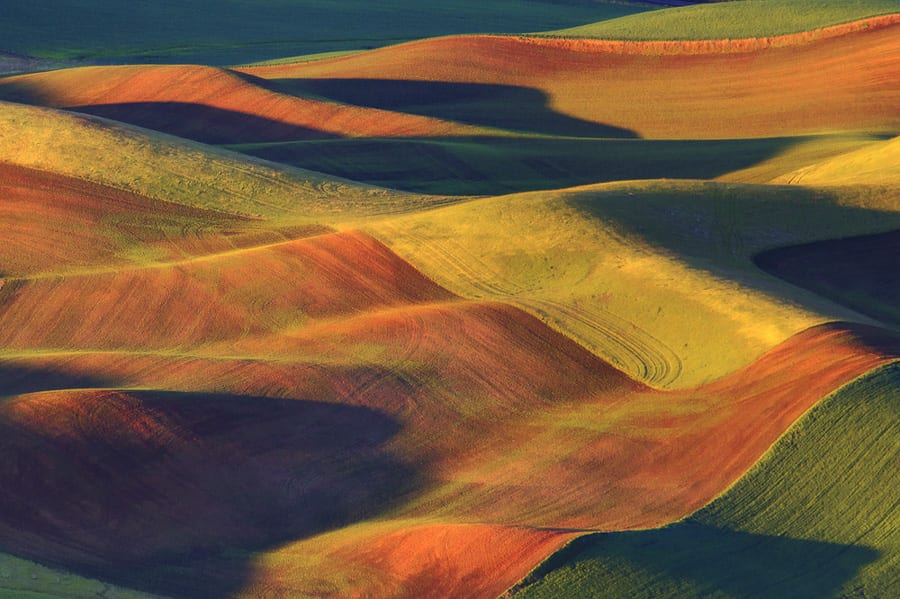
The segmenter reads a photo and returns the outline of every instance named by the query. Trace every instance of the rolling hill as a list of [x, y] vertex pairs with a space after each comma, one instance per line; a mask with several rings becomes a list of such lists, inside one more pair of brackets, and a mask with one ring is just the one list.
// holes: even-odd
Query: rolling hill
[[[892, 337], [860, 327], [826, 326], [810, 329], [732, 375], [702, 387], [662, 394], [634, 381], [523, 311], [492, 301], [459, 299], [419, 274], [381, 244], [360, 233], [332, 233], [132, 267], [6, 279], [3, 289], [4, 382], [13, 397], [4, 402], [6, 454], [18, 456], [8, 468], [6, 550], [129, 586], [178, 596], [251, 593], [259, 588], [294, 593], [325, 587], [337, 592], [394, 588], [410, 594], [464, 588], [487, 595], [500, 593], [573, 535], [563, 530], [619, 529], [662, 525], [701, 506], [742, 473], [802, 413], [828, 391], [897, 355]], [[352, 444], [335, 472], [314, 470], [344, 454], [324, 446], [324, 454], [307, 452], [356, 421], [354, 414], [386, 431], [367, 445]], [[471, 536], [497, 540], [510, 562], [501, 570], [489, 570], [490, 559], [471, 559]], [[456, 565], [449, 571], [409, 558], [409, 543]], [[202, 524], [183, 525], [194, 501], [207, 505], [219, 498]], [[81, 485], [24, 473], [70, 470]], [[299, 523], [290, 531], [251, 515], [266, 512]], [[58, 492], [27, 484], [67, 484], [69, 502], [52, 503]], [[42, 501], [39, 513], [24, 520], [22, 497]], [[135, 509], [131, 497], [152, 488], [155, 498]], [[320, 428], [276, 429], [310, 417]], [[290, 514], [299, 500], [305, 512], [320, 504], [306, 520]], [[36, 463], [32, 461], [35, 447], [58, 447]], [[309, 482], [288, 482], [288, 473], [309, 471]], [[129, 538], [146, 540], [125, 553], [118, 543]], [[372, 567], [387, 555], [396, 555], [389, 571]], [[369, 477], [383, 469], [387, 478], [381, 491]], [[243, 448], [233, 437], [234, 426], [250, 435]], [[330, 488], [359, 503], [335, 504]], [[104, 527], [89, 517], [117, 513]], [[261, 224], [233, 218], [230, 229]], [[207, 468], [217, 463], [232, 464], [226, 472]], [[97, 439], [104, 439], [104, 453], [95, 455]], [[259, 285], [243, 286], [250, 273]]]
[[[487, 195], [639, 178], [740, 178], [749, 168], [751, 181], [789, 180], [793, 173], [846, 152], [850, 140], [878, 140], [898, 129], [896, 14], [839, 26], [829, 36], [811, 40], [789, 35], [748, 47], [746, 41], [648, 43], [534, 37], [449, 36], [319, 61], [241, 68], [242, 73], [200, 66], [123, 66], [70, 69], [0, 79], [0, 99], [78, 110], [228, 148], [270, 160], [372, 184], [434, 195]], [[752, 178], [764, 163], [780, 165], [765, 174], [766, 180]]]
[[10, 77], [0, 80], [0, 96], [7, 100], [70, 108], [77, 111], [118, 120], [207, 143], [245, 143], [350, 136], [389, 137], [393, 136], [456, 135], [479, 133], [479, 128], [457, 125], [431, 118], [299, 98], [269, 91], [226, 70], [197, 66], [124, 66], [120, 67], [85, 67]]
[[897, 478], [896, 452], [899, 370], [896, 363], [870, 373], [827, 398], [796, 424], [744, 478], [711, 504], [685, 520], [658, 530], [588, 536], [573, 543], [513, 597], [575, 597], [600, 587], [611, 595], [690, 597], [720, 592], [738, 596], [774, 596], [785, 593], [798, 597], [849, 596], [890, 596], [895, 580], [898, 541], [895, 488], [889, 483]]
[[796, 184], [813, 185], [897, 185], [900, 181], [900, 138], [895, 138], [873, 143], [853, 151], [819, 161], [776, 178], [775, 182], [784, 181]]
[[[293, 224], [314, 224], [319, 218], [338, 223], [343, 212], [354, 219], [365, 213], [377, 214], [414, 209], [446, 202], [446, 198], [391, 192], [305, 170], [288, 168], [213, 147], [99, 118], [7, 102], [0, 104], [0, 146], [6, 163], [81, 179], [174, 204], [246, 216], [278, 218]], [[27, 136], [29, 144], [21, 143], [22, 136]]]
[[[553, 111], [581, 120], [627, 130], [646, 139], [719, 139], [810, 134], [840, 130], [893, 131], [897, 130], [897, 63], [898, 49], [895, 19], [887, 19], [884, 25], [806, 43], [799, 39], [777, 48], [744, 49], [739, 41], [722, 41], [693, 50], [690, 42], [672, 42], [664, 53], [643, 42], [574, 41], [528, 37], [470, 36], [431, 39], [333, 59], [306, 63], [248, 68], [244, 71], [301, 90], [344, 101], [366, 103], [367, 90], [381, 80], [408, 82], [406, 99], [429, 93], [429, 85], [414, 83], [422, 80], [461, 84], [460, 91], [487, 85], [476, 101], [461, 104], [465, 112], [456, 120], [484, 122], [510, 110], [502, 108], [506, 89], [513, 88], [540, 95]], [[422, 112], [435, 114], [444, 98], [438, 98], [434, 108], [426, 104]], [[397, 109], [391, 96], [375, 105]]]
[[507, 301], [534, 314], [637, 379], [659, 387], [689, 387], [717, 378], [751, 361], [763, 351], [807, 327], [834, 319], [859, 318], [763, 273], [753, 263], [754, 254], [772, 247], [881, 231], [899, 226], [897, 191], [812, 190], [797, 187], [663, 181], [613, 183], [551, 192], [535, 192], [490, 198], [402, 216], [366, 225], [367, 229], [445, 287], [462, 296]]

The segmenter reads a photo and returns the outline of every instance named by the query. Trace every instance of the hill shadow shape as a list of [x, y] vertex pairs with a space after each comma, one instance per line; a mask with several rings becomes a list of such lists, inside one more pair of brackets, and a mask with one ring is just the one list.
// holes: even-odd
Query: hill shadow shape
[[339, 136], [331, 133], [270, 119], [252, 114], [228, 110], [202, 104], [175, 102], [136, 102], [67, 107], [67, 110], [106, 118], [154, 130], [207, 144], [278, 142], [297, 140], [332, 139]]
[[0, 531], [0, 550], [124, 586], [179, 597], [227, 597], [247, 583], [252, 553], [348, 524], [380, 512], [418, 484], [417, 470], [389, 454], [383, 446], [400, 430], [396, 421], [374, 410], [363, 407], [261, 397], [169, 392], [107, 392], [80, 392], [72, 402], [64, 393], [0, 403]]
[[359, 139], [355, 138], [231, 148], [246, 154], [344, 178], [399, 190], [444, 195], [493, 195], [545, 189], [555, 189], [609, 181], [655, 178], [707, 179], [757, 164], [783, 151], [798, 140], [789, 138], [734, 140], [672, 140], [521, 138], [498, 136]]
[[[628, 192], [621, 190], [575, 194], [567, 200], [570, 204], [592, 218], [615, 222], [622, 231], [644, 239], [651, 245], [668, 250], [691, 266], [769, 294], [776, 294], [805, 308], [845, 319], [847, 314], [838, 314], [826, 299], [854, 309], [861, 306], [860, 312], [874, 317], [885, 312], [876, 310], [879, 302], [890, 311], [897, 306], [897, 295], [891, 297], [891, 289], [897, 289], [897, 275], [894, 271], [898, 234], [888, 233], [855, 242], [858, 256], [836, 257], [846, 249], [843, 244], [826, 241], [786, 254], [775, 253], [762, 260], [769, 266], [780, 256], [791, 255], [792, 269], [812, 268], [812, 273], [798, 284], [813, 293], [789, 293], [785, 286], [775, 287], [768, 271], [757, 265], [755, 255], [766, 252], [753, 252], [748, 249], [766, 242], [775, 248], [793, 245], [788, 240], [797, 238], [801, 226], [810, 237], [824, 236], [818, 223], [868, 223], [872, 228], [896, 226], [900, 219], [895, 213], [844, 205], [829, 191], [791, 186], [762, 186], [704, 183], [702, 188], [678, 188]], [[764, 230], [753, 231], [743, 222], [746, 214], [772, 214]], [[829, 285], [854, 285], [838, 291], [818, 294], [824, 280]], [[794, 215], [793, 222], [780, 216], [786, 211], [796, 215], [815, 214], [815, 218], [803, 223]], [[868, 294], [861, 303], [848, 301], [858, 293]], [[891, 311], [882, 324], [893, 324]], [[833, 275], [827, 274], [833, 263], [838, 272]], [[860, 265], [868, 258], [872, 263]]]
[[98, 388], [108, 386], [108, 382], [97, 376], [17, 364], [0, 360], [0, 402], [3, 397], [38, 392], [71, 389]]
[[[609, 597], [716, 596], [720, 594], [737, 599], [765, 596], [788, 596], [798, 599], [814, 599], [837, 596], [844, 585], [855, 577], [861, 568], [877, 559], [881, 553], [872, 548], [766, 535], [714, 527], [689, 520], [665, 528], [645, 531], [597, 534], [581, 537], [553, 556], [524, 582], [519, 588], [562, 568], [579, 570], [581, 588], [605, 589]], [[639, 573], [643, 587], [630, 586], [625, 594], [615, 584], [624, 582], [623, 572]]]
[[316, 96], [344, 103], [439, 118], [473, 125], [544, 134], [584, 137], [619, 138], [638, 138], [637, 133], [628, 129], [567, 116], [552, 109], [549, 96], [539, 89], [508, 85], [412, 80], [368, 79], [276, 79], [267, 83], [272, 90], [302, 96]]
[[808, 289], [896, 328], [900, 328], [900, 269], [896, 266], [900, 252], [900, 229], [886, 233], [829, 240], [768, 250], [754, 256], [753, 261], [760, 268], [793, 284]]

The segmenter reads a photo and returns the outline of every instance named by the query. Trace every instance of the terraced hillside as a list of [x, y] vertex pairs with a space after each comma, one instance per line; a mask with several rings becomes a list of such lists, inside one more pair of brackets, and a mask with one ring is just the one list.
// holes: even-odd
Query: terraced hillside
[[[276, 1], [252, 19], [231, 1], [208, 23], [210, 35], [178, 47], [188, 23], [116, 46], [113, 33], [61, 30], [59, 44], [30, 39], [46, 55], [143, 55], [153, 39], [164, 56], [218, 55], [206, 65], [114, 65], [59, 69], [0, 78], [0, 407], [0, 596], [166, 598], [609, 596], [890, 596], [900, 553], [896, 536], [897, 389], [900, 355], [895, 258], [900, 227], [900, 14], [886, 1], [820, 2], [748, 1], [652, 11], [553, 35], [480, 35], [431, 38], [353, 54], [288, 58], [263, 65], [222, 68], [225, 58], [259, 44], [257, 25], [284, 7]], [[620, 3], [452, 3], [439, 10], [484, 16], [517, 6], [519, 30], [548, 30], [640, 10]], [[691, 30], [697, 15], [739, 15], [740, 35]], [[347, 49], [373, 45], [378, 18], [345, 31]], [[586, 39], [603, 31], [659, 31], [642, 39]], [[274, 39], [271, 48], [324, 44], [325, 37]], [[247, 30], [226, 38], [224, 22], [246, 18]], [[417, 37], [445, 31], [439, 18]]]

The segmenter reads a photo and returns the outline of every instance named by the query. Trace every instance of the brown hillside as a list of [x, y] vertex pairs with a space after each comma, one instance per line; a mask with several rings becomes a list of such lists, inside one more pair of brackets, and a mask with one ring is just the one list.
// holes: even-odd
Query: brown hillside
[[139, 195], [56, 174], [0, 163], [0, 218], [3, 224], [3, 242], [0, 247], [0, 276], [20, 276], [44, 272], [62, 273], [73, 270], [127, 265], [140, 258], [139, 253], [129, 255], [133, 250], [143, 248], [145, 254], [157, 259], [170, 259], [187, 255], [207, 253], [231, 249], [234, 244], [258, 242], [261, 234], [239, 233], [240, 229], [252, 229], [253, 222], [242, 218], [158, 201]]
[[376, 136], [383, 137], [463, 134], [476, 132], [475, 128], [430, 118], [286, 95], [265, 89], [230, 71], [206, 66], [184, 65], [180, 66], [126, 66], [74, 68], [12, 77], [0, 80], [0, 98], [45, 106], [67, 108], [110, 118], [209, 143], [234, 143], [278, 141], [348, 136]]
[[307, 318], [325, 318], [345, 313], [424, 300], [446, 300], [452, 297], [376, 241], [360, 234], [345, 233], [324, 235], [167, 264], [110, 270], [67, 277], [45, 277], [7, 281], [0, 294], [0, 346], [8, 348], [48, 347], [59, 348], [118, 348], [141, 349], [191, 346], [302, 322]]
[[[542, 93], [549, 108], [571, 117], [633, 131], [646, 138], [727, 138], [786, 135], [857, 129], [895, 131], [900, 125], [900, 24], [890, 23], [864, 30], [850, 30], [842, 35], [775, 47], [754, 47], [745, 41], [703, 42], [705, 50], [686, 42], [665, 42], [668, 52], [650, 51], [653, 42], [615, 42], [480, 36], [453, 37], [425, 40], [336, 59], [301, 64], [246, 68], [247, 73], [363, 103], [362, 86], [378, 89], [378, 81], [443, 82], [483, 86], [517, 87]], [[490, 103], [490, 95], [480, 101]]]

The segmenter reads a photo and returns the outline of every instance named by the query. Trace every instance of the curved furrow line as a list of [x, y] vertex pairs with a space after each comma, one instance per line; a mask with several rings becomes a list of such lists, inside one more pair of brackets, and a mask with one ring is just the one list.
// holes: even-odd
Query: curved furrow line
[[[439, 273], [450, 272], [456, 273], [473, 289], [494, 298], [511, 298], [527, 291], [527, 289], [505, 278], [502, 274], [493, 269], [477, 256], [451, 240], [444, 240], [439, 245], [430, 239], [410, 231], [402, 231], [402, 237], [412, 242], [416, 249], [415, 261], [422, 265], [430, 262], [435, 265], [427, 270], [430, 276], [435, 276]], [[449, 283], [445, 275], [440, 282], [449, 288], [460, 286]], [[473, 299], [480, 299], [482, 296], [467, 290], [466, 295]], [[385, 225], [384, 229], [395, 229], [390, 225]]]
[[[555, 328], [594, 353], [601, 356], [632, 376], [652, 385], [664, 387], [678, 379], [684, 367], [680, 356], [670, 347], [644, 329], [601, 308], [596, 311], [590, 311], [557, 301], [529, 297], [528, 289], [508, 280], [471, 252], [449, 239], [438, 245], [415, 233], [404, 232], [404, 237], [415, 243], [418, 262], [433, 264], [428, 272], [441, 273], [452, 272], [458, 274], [466, 286], [465, 295], [476, 300], [484, 296], [514, 304], [546, 322], [551, 321]], [[586, 335], [578, 331], [582, 326], [594, 334]]]
[[[546, 322], [550, 321], [563, 333], [635, 378], [658, 387], [668, 386], [680, 377], [683, 366], [680, 356], [670, 347], [644, 329], [607, 311], [597, 312], [590, 311], [557, 301], [536, 299], [518, 299], [517, 303]], [[578, 325], [585, 327], [597, 335], [588, 336], [578, 332]]]

